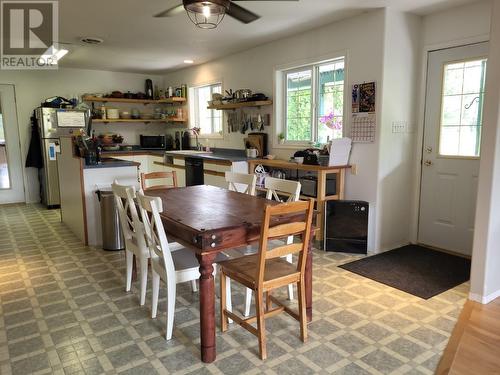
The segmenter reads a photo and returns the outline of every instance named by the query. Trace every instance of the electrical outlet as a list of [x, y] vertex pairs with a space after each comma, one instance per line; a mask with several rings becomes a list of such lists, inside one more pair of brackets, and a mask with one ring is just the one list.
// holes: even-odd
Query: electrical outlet
[[356, 164], [352, 164], [351, 167], [351, 174], [353, 175], [357, 175], [358, 171], [357, 169], [357, 165]]
[[406, 121], [393, 121], [392, 126], [392, 133], [405, 133], [407, 130], [408, 126], [408, 122]]

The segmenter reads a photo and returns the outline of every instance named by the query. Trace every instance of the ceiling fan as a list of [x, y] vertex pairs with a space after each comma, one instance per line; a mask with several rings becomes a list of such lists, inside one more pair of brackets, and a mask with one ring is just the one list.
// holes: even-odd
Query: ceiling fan
[[235, 1], [300, 1], [298, 0], [182, 0], [182, 4], [153, 15], [158, 18], [171, 17], [186, 11], [191, 21], [198, 27], [206, 29], [213, 29], [220, 23], [226, 14], [234, 18], [243, 23], [248, 24], [260, 18], [260, 16], [236, 4]]

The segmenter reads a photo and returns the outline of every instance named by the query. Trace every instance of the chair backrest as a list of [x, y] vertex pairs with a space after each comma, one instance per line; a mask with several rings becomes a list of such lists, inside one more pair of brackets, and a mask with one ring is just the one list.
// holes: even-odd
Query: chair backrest
[[121, 185], [115, 180], [113, 184], [111, 185], [119, 215], [120, 224], [126, 241], [130, 241], [136, 244], [138, 247], [147, 251], [147, 246], [144, 234], [144, 227], [139, 217], [134, 199], [136, 198], [136, 191], [135, 186]]
[[[145, 173], [141, 173], [141, 187], [143, 191], [162, 189], [169, 188], [173, 188], [178, 186], [177, 181], [177, 175], [175, 170], [170, 172], [159, 172]], [[157, 180], [161, 179], [164, 181], [170, 179], [172, 180], [172, 184], [167, 184], [165, 183], [158, 185], [147, 187], [146, 180]]]
[[[256, 191], [256, 182], [257, 178], [255, 174], [247, 174], [231, 172], [225, 172], [225, 179], [228, 184], [228, 190], [235, 191], [251, 195], [255, 195]], [[244, 185], [240, 188], [238, 188], [237, 184]]]
[[[264, 217], [261, 232], [259, 248], [259, 263], [257, 269], [257, 280], [261, 286], [264, 279], [266, 260], [293, 254], [298, 253], [297, 271], [303, 273], [305, 269], [306, 257], [310, 240], [314, 204], [314, 200], [309, 200], [278, 204], [274, 206], [267, 205], [264, 212]], [[268, 245], [270, 240], [283, 238], [291, 236], [300, 237], [300, 242], [288, 243], [282, 246], [272, 248], [268, 250]], [[291, 218], [284, 223], [270, 226], [276, 222], [278, 215], [283, 223], [283, 218]]]
[[145, 196], [142, 191], [137, 193], [137, 198], [141, 214], [145, 229], [145, 233], [149, 249], [152, 260], [158, 259], [162, 261], [166, 271], [168, 282], [173, 282], [175, 285], [175, 269], [164, 227], [160, 215], [163, 210], [163, 205], [161, 199], [158, 197]]
[[296, 181], [287, 180], [270, 177], [266, 177], [264, 184], [267, 191], [266, 196], [267, 199], [283, 202], [279, 195], [281, 193], [286, 196], [288, 196], [286, 202], [291, 202], [298, 201], [300, 196], [301, 186], [300, 182]]

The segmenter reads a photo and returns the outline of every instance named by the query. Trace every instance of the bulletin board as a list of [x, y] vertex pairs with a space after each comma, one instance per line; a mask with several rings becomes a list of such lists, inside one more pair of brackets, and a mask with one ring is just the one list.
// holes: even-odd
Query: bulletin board
[[370, 83], [354, 84], [352, 87], [352, 106], [351, 129], [350, 137], [353, 142], [362, 143], [370, 143], [375, 141], [376, 131], [376, 82], [368, 82]]

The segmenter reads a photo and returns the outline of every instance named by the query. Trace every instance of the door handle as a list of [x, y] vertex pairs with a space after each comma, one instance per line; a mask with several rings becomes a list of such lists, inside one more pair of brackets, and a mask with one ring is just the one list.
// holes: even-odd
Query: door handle
[[430, 160], [425, 160], [424, 163], [425, 166], [432, 166], [433, 164], [434, 163]]

